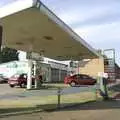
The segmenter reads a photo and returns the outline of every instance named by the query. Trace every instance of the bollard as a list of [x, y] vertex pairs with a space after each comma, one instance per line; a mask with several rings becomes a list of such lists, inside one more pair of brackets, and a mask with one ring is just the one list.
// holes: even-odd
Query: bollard
[[58, 95], [57, 93], [58, 97], [58, 101], [57, 108], [60, 109], [61, 105], [61, 93], [62, 89], [60, 88], [58, 88], [58, 93], [57, 91]]

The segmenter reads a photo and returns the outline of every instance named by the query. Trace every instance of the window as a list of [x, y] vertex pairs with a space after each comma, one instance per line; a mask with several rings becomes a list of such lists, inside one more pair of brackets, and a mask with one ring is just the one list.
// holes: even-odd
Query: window
[[82, 79], [89, 79], [89, 76], [85, 75], [84, 76], [83, 74]]

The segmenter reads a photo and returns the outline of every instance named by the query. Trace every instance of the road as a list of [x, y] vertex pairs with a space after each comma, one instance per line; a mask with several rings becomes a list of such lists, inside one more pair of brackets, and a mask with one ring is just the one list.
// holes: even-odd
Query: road
[[109, 102], [97, 101], [99, 102], [85, 104], [83, 105], [79, 105], [65, 109], [66, 108], [59, 110], [61, 111], [45, 112], [40, 112], [36, 113], [28, 114], [13, 116], [7, 116], [3, 118], [0, 118], [0, 120], [22, 120], [20, 119], [25, 120], [120, 120], [120, 101], [107, 101]]
[[[39, 90], [26, 90], [22, 88], [10, 88], [8, 84], [0, 84], [0, 100], [5, 99], [16, 99], [21, 98], [21, 99], [26, 97], [39, 96], [46, 96], [53, 95], [57, 95], [58, 89], [52, 88], [43, 88]], [[86, 91], [91, 91], [95, 88], [92, 86], [87, 87], [89, 86], [87, 86], [83, 86], [85, 87], [71, 87], [65, 88], [61, 90], [61, 94], [71, 94], [78, 93]]]
[[24, 91], [24, 89], [17, 88], [15, 89], [11, 89], [8, 84], [0, 84], [0, 96], [10, 94], [14, 94], [19, 93]]
[[24, 88], [18, 88], [20, 87], [14, 88], [10, 88], [8, 84], [0, 84], [0, 100], [5, 99], [11, 99], [22, 98], [34, 96], [44, 96], [53, 95], [57, 93], [57, 91], [53, 89], [52, 91], [52, 89], [48, 89], [34, 90], [27, 90]]

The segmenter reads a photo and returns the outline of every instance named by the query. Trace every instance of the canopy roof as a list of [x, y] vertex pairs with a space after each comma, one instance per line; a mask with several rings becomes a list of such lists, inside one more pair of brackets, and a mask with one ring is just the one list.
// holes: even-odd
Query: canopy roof
[[95, 58], [99, 56], [97, 52], [87, 43], [70, 28], [62, 21], [42, 3], [40, 1], [34, 0], [23, 0], [25, 1], [20, 1], [12, 3], [2, 8], [0, 8], [0, 15], [1, 21], [3, 28], [3, 44], [9, 47], [17, 49], [17, 50], [30, 51], [41, 53], [42, 53], [47, 57], [58, 60], [71, 60], [69, 59], [77, 60], [85, 58], [87, 59], [91, 58]]

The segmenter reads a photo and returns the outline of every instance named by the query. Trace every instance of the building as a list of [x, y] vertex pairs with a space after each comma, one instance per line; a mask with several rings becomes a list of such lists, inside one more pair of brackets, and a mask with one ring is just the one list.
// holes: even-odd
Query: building
[[27, 61], [11, 61], [13, 62], [4, 63], [0, 64], [0, 74], [2, 74], [7, 77], [9, 78], [10, 77], [15, 74], [20, 73], [27, 73], [28, 71], [28, 65]]
[[79, 67], [80, 68], [76, 68], [76, 73], [78, 70], [79, 69], [79, 73], [81, 73], [89, 75], [93, 77], [97, 78], [99, 73], [108, 73], [109, 78], [112, 82], [113, 81], [117, 79], [120, 79], [120, 67], [116, 64], [118, 63], [113, 63], [115, 62], [111, 59], [107, 59], [102, 57], [101, 58], [95, 59], [91, 59], [83, 60], [79, 62]]
[[97, 74], [102, 72], [103, 74], [104, 70], [104, 61], [101, 57], [100, 59], [91, 59], [83, 60], [79, 62], [79, 69], [77, 68], [76, 71], [77, 73], [78, 71], [79, 70], [79, 74], [80, 73], [86, 74], [91, 76], [96, 77], [99, 75]]
[[[32, 73], [34, 76], [36, 72], [37, 75], [37, 71], [40, 71], [41, 75], [42, 73], [43, 79], [46, 82], [62, 82], [64, 81], [64, 77], [67, 75], [68, 67], [67, 65], [51, 61], [48, 61], [48, 63], [35, 62], [37, 63], [35, 65], [33, 61]], [[11, 62], [0, 64], [0, 74], [2, 74], [7, 77], [9, 78], [10, 77], [15, 74], [26, 73], [27, 75], [28, 71], [28, 62], [26, 61], [13, 61]], [[36, 70], [34, 69], [35, 67], [36, 69]]]
[[120, 68], [116, 63], [116, 70], [115, 68], [116, 74], [116, 79], [120, 79]]
[[50, 63], [51, 71], [51, 82], [63, 82], [64, 81], [64, 77], [67, 75], [69, 67], [68, 69], [68, 65], [64, 64], [51, 61], [48, 61], [49, 65]]

